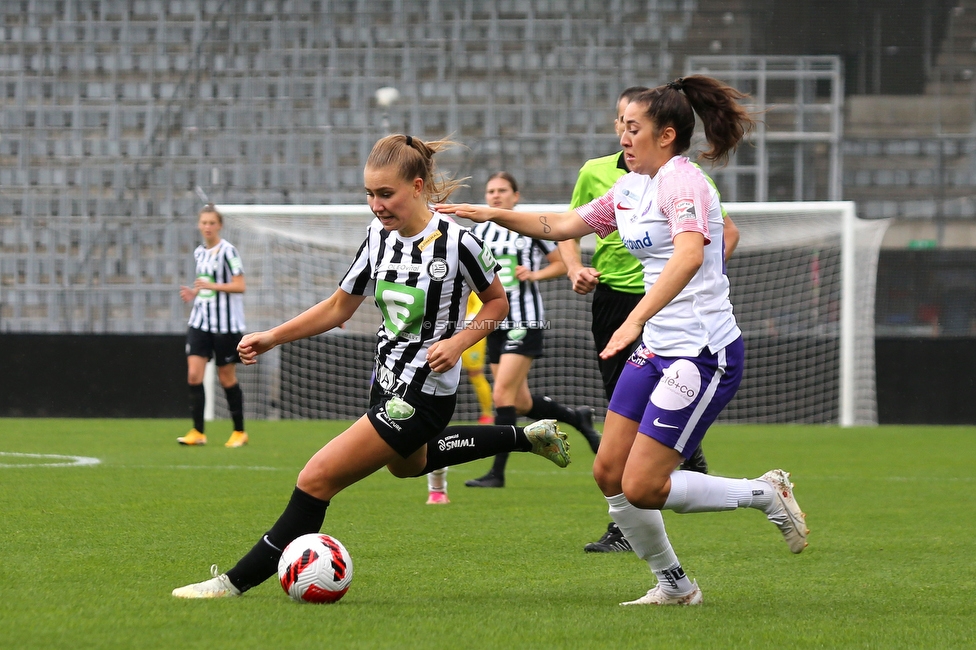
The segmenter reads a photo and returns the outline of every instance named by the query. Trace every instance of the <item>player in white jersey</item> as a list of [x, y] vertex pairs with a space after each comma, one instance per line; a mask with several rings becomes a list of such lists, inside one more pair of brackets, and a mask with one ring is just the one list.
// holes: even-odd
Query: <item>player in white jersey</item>
[[206, 445], [207, 440], [204, 427], [205, 394], [203, 384], [205, 368], [210, 358], [215, 358], [218, 378], [224, 390], [233, 422], [233, 430], [225, 446], [231, 448], [243, 447], [249, 440], [244, 427], [243, 394], [236, 377], [236, 363], [241, 362], [236, 348], [245, 330], [243, 300], [243, 294], [246, 288], [243, 267], [240, 256], [233, 245], [220, 237], [223, 221], [222, 216], [212, 204], [208, 204], [198, 214], [198, 226], [204, 242], [194, 250], [195, 278], [192, 286], [180, 286], [180, 294], [183, 301], [193, 303], [188, 325], [186, 348], [191, 415], [193, 426], [189, 433], [176, 439], [180, 444], [190, 446]]
[[[499, 274], [510, 305], [509, 317], [488, 336], [488, 358], [493, 378], [493, 397], [496, 413], [495, 424], [515, 425], [519, 416], [527, 416], [531, 419], [555, 419], [575, 427], [583, 434], [595, 454], [601, 438], [592, 425], [592, 411], [589, 407], [569, 408], [544, 395], [530, 393], [528, 376], [533, 360], [543, 355], [544, 334], [547, 326], [539, 281], [560, 277], [565, 273], [565, 267], [554, 242], [526, 237], [490, 222], [475, 225], [472, 231], [492, 252], [501, 267]], [[517, 205], [520, 196], [516, 179], [506, 171], [494, 173], [487, 181], [485, 195], [489, 206], [512, 209]], [[464, 482], [469, 487], [504, 488], [508, 454], [498, 454], [486, 475]]]
[[[429, 203], [446, 198], [459, 183], [438, 177], [432, 157], [449, 143], [443, 141], [426, 143], [408, 136], [391, 135], [376, 142], [363, 170], [367, 201], [376, 218], [368, 225], [367, 236], [338, 289], [329, 298], [280, 326], [245, 336], [238, 347], [243, 363], [255, 363], [258, 356], [278, 345], [328, 331], [347, 321], [370, 294], [384, 316], [377, 333], [375, 380], [370, 387], [370, 407], [364, 416], [314, 454], [300, 473], [290, 501], [276, 523], [228, 573], [174, 590], [172, 595], [183, 598], [234, 597], [274, 575], [283, 549], [299, 535], [320, 531], [330, 499], [347, 487], [385, 466], [397, 477], [415, 477], [452, 464], [458, 464], [504, 452], [532, 451], [563, 467], [569, 464], [568, 443], [553, 420], [542, 420], [526, 426], [447, 426], [455, 409], [461, 353], [486, 335], [508, 313], [508, 304], [491, 251], [451, 218], [431, 211]], [[465, 323], [465, 305], [472, 289], [484, 303], [472, 322]]]
[[566, 240], [594, 232], [603, 237], [618, 229], [624, 244], [643, 264], [646, 293], [600, 354], [605, 359], [641, 340], [622, 372], [609, 405], [601, 446], [594, 464], [594, 478], [608, 501], [610, 514], [639, 557], [646, 561], [658, 583], [645, 595], [624, 605], [697, 605], [703, 600], [700, 588], [686, 576], [666, 534], [661, 509], [683, 512], [721, 511], [745, 507], [760, 509], [779, 529], [794, 554], [803, 551], [809, 530], [793, 494], [788, 472], [776, 469], [757, 479], [732, 479], [675, 469], [698, 447], [707, 429], [735, 393], [741, 379], [744, 345], [732, 311], [722, 252], [723, 218], [715, 190], [700, 171], [681, 154], [688, 150], [698, 113], [710, 148], [702, 156], [709, 161], [725, 161], [754, 121], [738, 103], [743, 94], [709, 77], [695, 75], [641, 93], [625, 107], [625, 128], [620, 140], [629, 170], [606, 195], [568, 212], [535, 214], [472, 206], [435, 206], [440, 210], [481, 222], [489, 219], [529, 236]]

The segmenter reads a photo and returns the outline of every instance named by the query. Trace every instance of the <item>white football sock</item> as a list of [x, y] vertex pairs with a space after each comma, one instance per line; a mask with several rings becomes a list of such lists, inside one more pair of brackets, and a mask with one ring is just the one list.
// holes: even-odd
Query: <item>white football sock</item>
[[606, 497], [609, 507], [609, 513], [633, 548], [637, 556], [646, 561], [665, 592], [674, 595], [683, 595], [693, 590], [693, 585], [684, 573], [667, 536], [661, 512], [657, 510], [640, 509], [629, 503], [623, 494]]
[[447, 492], [447, 481], [446, 477], [448, 468], [444, 467], [430, 472], [427, 475], [428, 488], [429, 492]]
[[743, 507], [751, 507], [764, 510], [771, 504], [772, 492], [768, 483], [760, 480], [736, 479], [707, 475], [696, 472], [678, 470], [671, 474], [671, 490], [663, 508], [681, 513], [725, 511]]

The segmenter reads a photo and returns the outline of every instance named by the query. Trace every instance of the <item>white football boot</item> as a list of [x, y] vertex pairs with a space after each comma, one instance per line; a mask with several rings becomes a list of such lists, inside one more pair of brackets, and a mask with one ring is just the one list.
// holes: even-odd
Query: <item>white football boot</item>
[[758, 479], [769, 483], [773, 489], [773, 502], [767, 513], [767, 518], [779, 528], [792, 553], [797, 554], [803, 551], [807, 544], [807, 536], [810, 532], [805, 521], [806, 515], [801, 510], [797, 503], [793, 494], [793, 485], [789, 480], [790, 474], [780, 469], [775, 469], [766, 473]]
[[175, 597], [188, 599], [219, 598], [240, 596], [241, 592], [232, 584], [226, 574], [220, 574], [215, 563], [211, 568], [212, 579], [174, 589], [171, 594]]
[[641, 598], [631, 601], [619, 603], [621, 606], [642, 605], [698, 605], [702, 603], [702, 593], [696, 582], [693, 582], [694, 589], [687, 594], [679, 596], [671, 596], [665, 593], [659, 584], [649, 591]]

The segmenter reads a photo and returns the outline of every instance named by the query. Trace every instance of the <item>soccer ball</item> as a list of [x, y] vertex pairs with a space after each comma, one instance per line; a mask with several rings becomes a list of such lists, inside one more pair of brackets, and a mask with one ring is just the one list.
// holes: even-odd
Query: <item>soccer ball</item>
[[312, 533], [295, 538], [284, 550], [278, 564], [278, 575], [281, 586], [290, 597], [298, 602], [327, 603], [335, 602], [342, 598], [350, 586], [353, 574], [353, 563], [347, 550], [338, 540], [326, 534]]

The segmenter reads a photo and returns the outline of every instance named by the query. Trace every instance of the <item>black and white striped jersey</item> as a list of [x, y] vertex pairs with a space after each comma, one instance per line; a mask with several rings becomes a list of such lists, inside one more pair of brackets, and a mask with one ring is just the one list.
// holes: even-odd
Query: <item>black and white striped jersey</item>
[[446, 373], [434, 373], [427, 363], [427, 350], [433, 343], [450, 337], [465, 326], [465, 310], [470, 292], [487, 290], [498, 268], [490, 250], [469, 231], [446, 216], [435, 213], [425, 229], [415, 237], [405, 238], [395, 231], [385, 231], [377, 218], [369, 224], [367, 235], [352, 264], [340, 283], [340, 288], [352, 295], [372, 295], [383, 316], [378, 332], [375, 369], [377, 382], [388, 391], [400, 394], [408, 387], [430, 395], [448, 395], [456, 393], [461, 371], [461, 363]]
[[537, 282], [520, 282], [515, 275], [516, 266], [522, 266], [534, 272], [544, 267], [547, 256], [558, 248], [555, 242], [530, 238], [524, 236], [489, 221], [475, 225], [471, 230], [490, 249], [501, 268], [498, 274], [507, 294], [510, 305], [509, 315], [504, 324], [500, 325], [498, 329], [531, 329], [544, 328], [544, 308], [541, 293]]
[[[194, 299], [188, 323], [190, 327], [213, 333], [242, 333], [245, 329], [243, 298], [243, 293], [231, 293], [209, 290], [200, 290]], [[197, 278], [203, 278], [219, 284], [231, 283], [233, 276], [242, 275], [244, 271], [238, 250], [230, 243], [222, 239], [217, 245], [209, 249], [202, 245], [198, 246], [194, 251]]]

